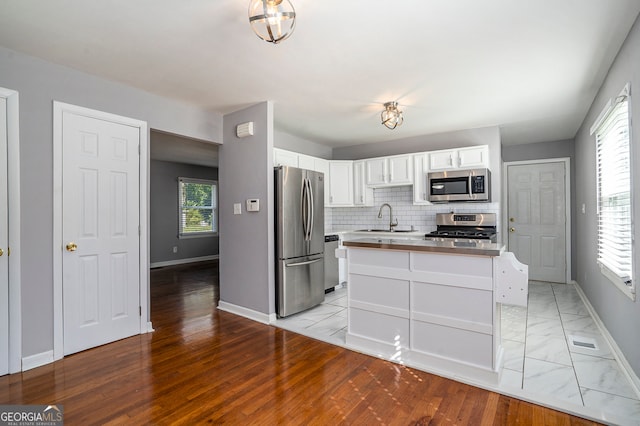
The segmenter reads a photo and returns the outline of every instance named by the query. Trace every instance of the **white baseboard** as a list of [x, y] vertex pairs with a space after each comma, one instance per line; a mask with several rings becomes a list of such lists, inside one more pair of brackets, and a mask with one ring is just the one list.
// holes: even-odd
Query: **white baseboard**
[[22, 371], [26, 371], [35, 368], [54, 362], [54, 354], [53, 349], [42, 353], [29, 356], [22, 358]]
[[589, 301], [581, 287], [576, 281], [572, 281], [578, 293], [602, 334], [609, 344], [612, 350], [614, 356], [622, 368], [622, 372], [629, 380], [638, 398], [640, 399], [640, 379], [636, 374], [628, 362], [622, 351], [617, 344], [598, 315], [596, 311]]
[[276, 320], [276, 314], [267, 314], [260, 312], [244, 307], [225, 302], [220, 300], [217, 308], [223, 311], [232, 313], [264, 324], [269, 324]]
[[150, 263], [150, 268], [155, 268], [185, 264], [190, 263], [205, 261], [218, 259], [220, 255], [211, 255], [207, 256], [204, 256], [192, 258], [179, 259], [168, 261], [154, 262]]
[[151, 320], [146, 323], [146, 329], [141, 332], [141, 334], [150, 333], [155, 331], [153, 328]]

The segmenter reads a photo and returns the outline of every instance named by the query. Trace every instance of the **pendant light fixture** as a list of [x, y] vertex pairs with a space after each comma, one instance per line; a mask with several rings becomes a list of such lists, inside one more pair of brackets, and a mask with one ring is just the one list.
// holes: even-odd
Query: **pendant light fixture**
[[248, 14], [250, 23], [253, 30], [260, 38], [268, 42], [276, 44], [284, 40], [290, 36], [294, 30], [296, 14], [292, 4], [289, 0], [251, 0], [249, 6]]
[[381, 121], [383, 125], [390, 129], [394, 129], [403, 123], [403, 113], [398, 108], [398, 103], [394, 101], [384, 103], [385, 110], [381, 114]]

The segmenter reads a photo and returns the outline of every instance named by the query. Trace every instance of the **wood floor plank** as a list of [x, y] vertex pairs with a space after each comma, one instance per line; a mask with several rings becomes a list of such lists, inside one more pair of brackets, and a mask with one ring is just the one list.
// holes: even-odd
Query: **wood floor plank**
[[592, 425], [596, 423], [334, 346], [287, 331], [262, 324], [216, 309], [219, 296], [217, 261], [151, 270], [151, 317], [155, 332], [126, 339], [66, 357], [60, 361], [22, 373], [0, 377], [0, 404], [63, 404], [66, 425], [108, 424], [113, 425], [236, 424], [269, 425], [531, 425], [535, 424]]

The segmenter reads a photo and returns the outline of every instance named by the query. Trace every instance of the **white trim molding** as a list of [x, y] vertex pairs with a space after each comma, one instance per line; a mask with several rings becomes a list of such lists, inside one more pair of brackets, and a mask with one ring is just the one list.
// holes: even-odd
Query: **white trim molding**
[[52, 363], [54, 360], [54, 352], [53, 350], [36, 354], [22, 358], [22, 371], [26, 371], [32, 369], [45, 365]]
[[253, 310], [248, 308], [233, 304], [225, 302], [221, 300], [218, 305], [217, 309], [227, 312], [241, 316], [264, 324], [269, 324], [273, 323], [276, 319], [276, 313], [267, 314]]
[[610, 346], [614, 356], [621, 367], [623, 373], [632, 385], [638, 399], [640, 399], [640, 379], [636, 374], [624, 355], [622, 351], [615, 341], [613, 337], [609, 332], [595, 309], [590, 302], [580, 286], [576, 281], [572, 281], [580, 297], [587, 308], [591, 316], [607, 342]]
[[150, 192], [148, 183], [149, 179], [149, 131], [147, 123], [143, 121], [65, 103], [53, 101], [53, 283], [54, 291], [53, 296], [54, 310], [53, 327], [54, 335], [53, 360], [62, 359], [64, 355], [63, 316], [63, 308], [62, 249], [63, 245], [62, 234], [62, 146], [63, 142], [62, 121], [64, 112], [112, 122], [134, 127], [139, 129], [140, 154], [139, 159], [139, 286], [139, 300], [141, 311], [139, 329], [140, 334], [152, 331], [150, 318], [149, 281], [149, 212], [148, 207]]
[[571, 256], [572, 250], [571, 244], [572, 240], [571, 231], [571, 164], [570, 157], [562, 157], [558, 158], [504, 162], [503, 167], [502, 204], [502, 217], [500, 226], [503, 237], [503, 243], [508, 251], [508, 230], [509, 226], [508, 217], [508, 167], [516, 165], [527, 165], [551, 163], [564, 163], [565, 167], [565, 246], [566, 266], [565, 283], [570, 283], [572, 274]]
[[219, 255], [218, 254], [212, 255], [189, 258], [179, 259], [167, 261], [153, 262], [149, 265], [151, 269], [156, 268], [186, 264], [205, 261], [214, 260], [219, 259]]
[[21, 298], [21, 282], [20, 217], [20, 148], [19, 125], [19, 92], [0, 87], [0, 97], [6, 98], [7, 114], [7, 157], [8, 209], [8, 218], [9, 222], [8, 237], [10, 253], [9, 262], [9, 373], [15, 373], [22, 370], [22, 321]]

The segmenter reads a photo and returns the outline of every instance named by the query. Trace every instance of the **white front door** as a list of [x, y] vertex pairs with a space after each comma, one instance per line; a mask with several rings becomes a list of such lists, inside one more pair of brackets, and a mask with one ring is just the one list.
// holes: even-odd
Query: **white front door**
[[8, 261], [8, 196], [7, 143], [7, 103], [5, 98], [0, 97], [0, 375], [6, 375], [9, 371], [9, 306], [8, 302], [9, 296]]
[[70, 354], [140, 333], [140, 294], [139, 177], [140, 167], [139, 160], [140, 128], [67, 111], [62, 112], [62, 278], [64, 354]]
[[507, 165], [508, 205], [507, 209], [508, 225], [508, 249], [515, 254], [519, 261], [529, 266], [529, 278], [533, 280], [556, 282], [566, 282], [567, 261], [566, 256], [567, 241], [566, 228], [566, 178], [565, 161], [516, 165]]

